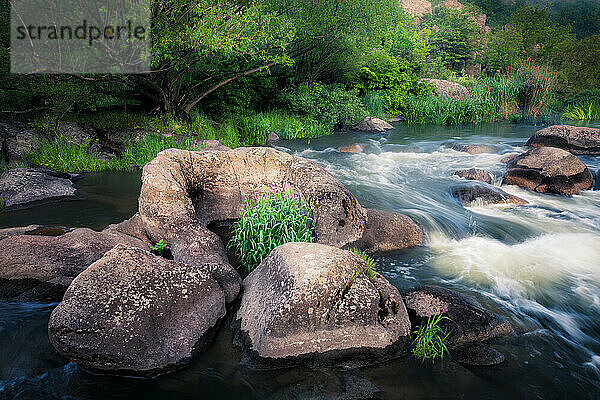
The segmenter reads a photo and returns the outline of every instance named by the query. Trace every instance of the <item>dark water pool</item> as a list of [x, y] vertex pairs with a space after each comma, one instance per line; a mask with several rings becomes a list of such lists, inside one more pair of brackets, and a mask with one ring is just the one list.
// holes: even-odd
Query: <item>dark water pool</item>
[[[451, 362], [431, 366], [406, 358], [355, 369], [310, 370], [299, 368], [255, 372], [240, 363], [240, 351], [235, 346], [225, 323], [212, 346], [185, 369], [151, 380], [92, 375], [60, 359], [47, 341], [46, 324], [54, 304], [16, 303], [0, 302], [0, 398], [35, 399], [354, 399], [366, 398], [405, 399], [600, 399], [600, 191], [590, 191], [571, 198], [534, 194], [512, 186], [504, 189], [531, 202], [526, 207], [461, 207], [449, 193], [461, 181], [451, 176], [456, 169], [476, 167], [488, 170], [499, 180], [504, 166], [499, 160], [506, 154], [522, 151], [525, 142], [539, 127], [520, 125], [482, 125], [475, 127], [399, 127], [390, 135], [370, 135], [348, 132], [314, 140], [283, 143], [280, 149], [317, 161], [348, 186], [364, 206], [407, 213], [425, 227], [430, 239], [427, 247], [379, 258], [380, 272], [401, 290], [420, 284], [436, 284], [464, 292], [509, 319], [518, 334], [494, 345], [507, 356], [503, 365], [487, 368], [467, 368]], [[35, 223], [100, 228], [133, 215], [139, 190], [139, 174], [89, 174], [78, 183], [88, 199], [47, 205], [0, 215], [0, 227]], [[488, 144], [495, 153], [471, 155], [450, 149], [453, 142]], [[364, 154], [343, 154], [334, 150], [338, 145], [356, 142], [366, 145]], [[600, 168], [600, 157], [588, 157], [583, 160], [596, 174]]]

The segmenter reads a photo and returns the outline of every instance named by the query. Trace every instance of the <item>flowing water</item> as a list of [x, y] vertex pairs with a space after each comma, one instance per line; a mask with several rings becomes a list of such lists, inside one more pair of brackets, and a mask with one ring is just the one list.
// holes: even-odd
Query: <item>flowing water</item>
[[[138, 398], [165, 399], [364, 398], [370, 392], [387, 399], [507, 399], [600, 399], [600, 191], [588, 191], [570, 198], [532, 193], [515, 187], [503, 187], [508, 192], [530, 201], [528, 206], [479, 206], [464, 208], [451, 196], [452, 189], [462, 181], [451, 174], [458, 169], [476, 167], [489, 171], [499, 185], [504, 166], [499, 160], [507, 154], [524, 151], [523, 144], [539, 127], [520, 125], [482, 125], [475, 127], [399, 127], [391, 135], [369, 135], [347, 132], [309, 141], [284, 142], [279, 149], [314, 160], [340, 179], [357, 197], [363, 206], [406, 213], [426, 228], [429, 243], [425, 247], [379, 258], [380, 272], [401, 290], [420, 284], [436, 284], [471, 295], [488, 308], [508, 318], [517, 332], [494, 346], [507, 356], [502, 366], [469, 368], [450, 362], [434, 365], [422, 364], [408, 357], [357, 369], [325, 369], [317, 371], [299, 368], [257, 372], [240, 364], [240, 350], [231, 344], [232, 338], [226, 324], [220, 331], [213, 345], [187, 368], [152, 380], [92, 375], [60, 359], [50, 346], [46, 333], [47, 318], [55, 304], [19, 303], [0, 303], [0, 398], [64, 398], [73, 399]], [[135, 211], [140, 174], [91, 174], [78, 183], [88, 199], [0, 214], [0, 227], [36, 223], [98, 228], [128, 217]], [[494, 153], [471, 155], [450, 149], [454, 142], [485, 144], [494, 148]], [[366, 145], [364, 154], [342, 154], [335, 150], [336, 146], [356, 142]], [[581, 157], [596, 176], [600, 170], [600, 157]]]

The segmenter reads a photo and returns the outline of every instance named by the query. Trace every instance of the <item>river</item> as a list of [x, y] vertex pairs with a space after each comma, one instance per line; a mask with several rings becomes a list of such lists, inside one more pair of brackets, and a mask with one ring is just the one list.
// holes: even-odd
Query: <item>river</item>
[[[462, 181], [451, 174], [458, 169], [477, 167], [489, 171], [499, 186], [504, 166], [500, 159], [508, 154], [524, 151], [524, 143], [540, 126], [497, 124], [461, 127], [399, 126], [390, 135], [367, 135], [355, 132], [343, 132], [317, 139], [281, 143], [277, 148], [313, 160], [327, 169], [354, 193], [363, 206], [406, 213], [427, 230], [428, 246], [379, 258], [379, 271], [401, 290], [420, 284], [436, 284], [470, 295], [488, 308], [508, 318], [517, 333], [495, 345], [507, 358], [501, 366], [472, 368], [449, 362], [425, 365], [408, 357], [350, 370], [343, 368], [316, 370], [298, 368], [270, 371], [254, 371], [240, 364], [240, 350], [231, 344], [231, 333], [224, 323], [211, 347], [185, 369], [151, 380], [93, 375], [65, 362], [54, 352], [47, 339], [46, 324], [54, 304], [0, 302], [0, 398], [35, 399], [119, 399], [253, 399], [350, 398], [357, 393], [374, 393], [384, 399], [576, 399], [600, 399], [600, 191], [588, 191], [571, 198], [538, 194], [510, 186], [502, 189], [530, 201], [528, 206], [486, 206], [462, 207], [451, 195], [452, 189]], [[140, 185], [138, 173], [90, 173], [78, 183], [86, 199], [0, 214], [0, 227], [40, 224], [90, 227], [98, 230], [135, 213]], [[450, 149], [453, 142], [489, 145], [495, 153], [472, 155]], [[363, 154], [344, 154], [334, 150], [337, 146], [356, 142], [366, 146]], [[600, 170], [600, 157], [581, 157], [597, 178]]]

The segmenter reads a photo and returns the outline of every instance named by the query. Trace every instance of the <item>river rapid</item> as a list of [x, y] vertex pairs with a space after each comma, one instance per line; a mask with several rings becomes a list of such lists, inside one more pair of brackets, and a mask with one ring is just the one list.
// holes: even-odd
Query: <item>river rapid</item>
[[[499, 186], [505, 165], [500, 161], [505, 155], [525, 151], [524, 143], [540, 126], [496, 124], [463, 127], [399, 126], [389, 135], [342, 132], [324, 138], [279, 143], [278, 149], [316, 161], [346, 185], [365, 207], [403, 212], [425, 227], [428, 237], [427, 246], [377, 259], [380, 272], [401, 290], [423, 284], [440, 285], [472, 296], [486, 307], [508, 318], [517, 333], [494, 346], [507, 357], [502, 366], [478, 368], [464, 367], [454, 363], [423, 364], [408, 357], [355, 369], [344, 368], [313, 370], [298, 368], [270, 371], [253, 371], [240, 363], [241, 350], [232, 345], [231, 333], [224, 323], [212, 346], [187, 368], [152, 380], [92, 375], [61, 359], [49, 344], [45, 326], [54, 304], [0, 302], [0, 399], [60, 399], [247, 399], [358, 398], [349, 395], [369, 392], [386, 399], [600, 399], [600, 191], [588, 191], [570, 198], [538, 194], [508, 185], [502, 189], [530, 201], [528, 206], [461, 206], [451, 195], [453, 188], [465, 181], [451, 175], [455, 170], [474, 167], [488, 170]], [[86, 199], [0, 214], [0, 227], [40, 224], [90, 227], [98, 230], [135, 213], [140, 184], [139, 174], [91, 173], [78, 183]], [[494, 153], [472, 155], [450, 149], [453, 143], [485, 144], [493, 148]], [[339, 145], [357, 142], [366, 146], [363, 154], [343, 154], [334, 149]], [[596, 177], [597, 187], [600, 170], [600, 157], [581, 157]]]

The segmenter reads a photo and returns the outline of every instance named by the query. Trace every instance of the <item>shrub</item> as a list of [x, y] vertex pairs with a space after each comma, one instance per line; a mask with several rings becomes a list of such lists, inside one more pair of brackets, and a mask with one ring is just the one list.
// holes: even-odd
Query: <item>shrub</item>
[[333, 84], [329, 85], [325, 85], [318, 83], [303, 83], [298, 88], [293, 91], [288, 93], [284, 101], [289, 109], [294, 113], [307, 116], [324, 125], [330, 128], [351, 126], [367, 116], [364, 104], [358, 96], [358, 90], [346, 91], [343, 86]]
[[313, 242], [312, 220], [309, 207], [292, 197], [290, 193], [280, 194], [266, 192], [261, 194], [253, 206], [247, 200], [239, 220], [232, 225], [233, 236], [227, 246], [236, 248], [242, 263], [251, 271], [277, 246], [290, 242]]
[[445, 332], [438, 324], [443, 320], [451, 320], [447, 317], [443, 316], [441, 312], [437, 312], [428, 319], [426, 324], [420, 326], [413, 332], [416, 336], [413, 342], [412, 354], [423, 362], [427, 360], [431, 360], [433, 364], [438, 357], [443, 361], [444, 353], [449, 353], [445, 343], [449, 335], [449, 332]]

